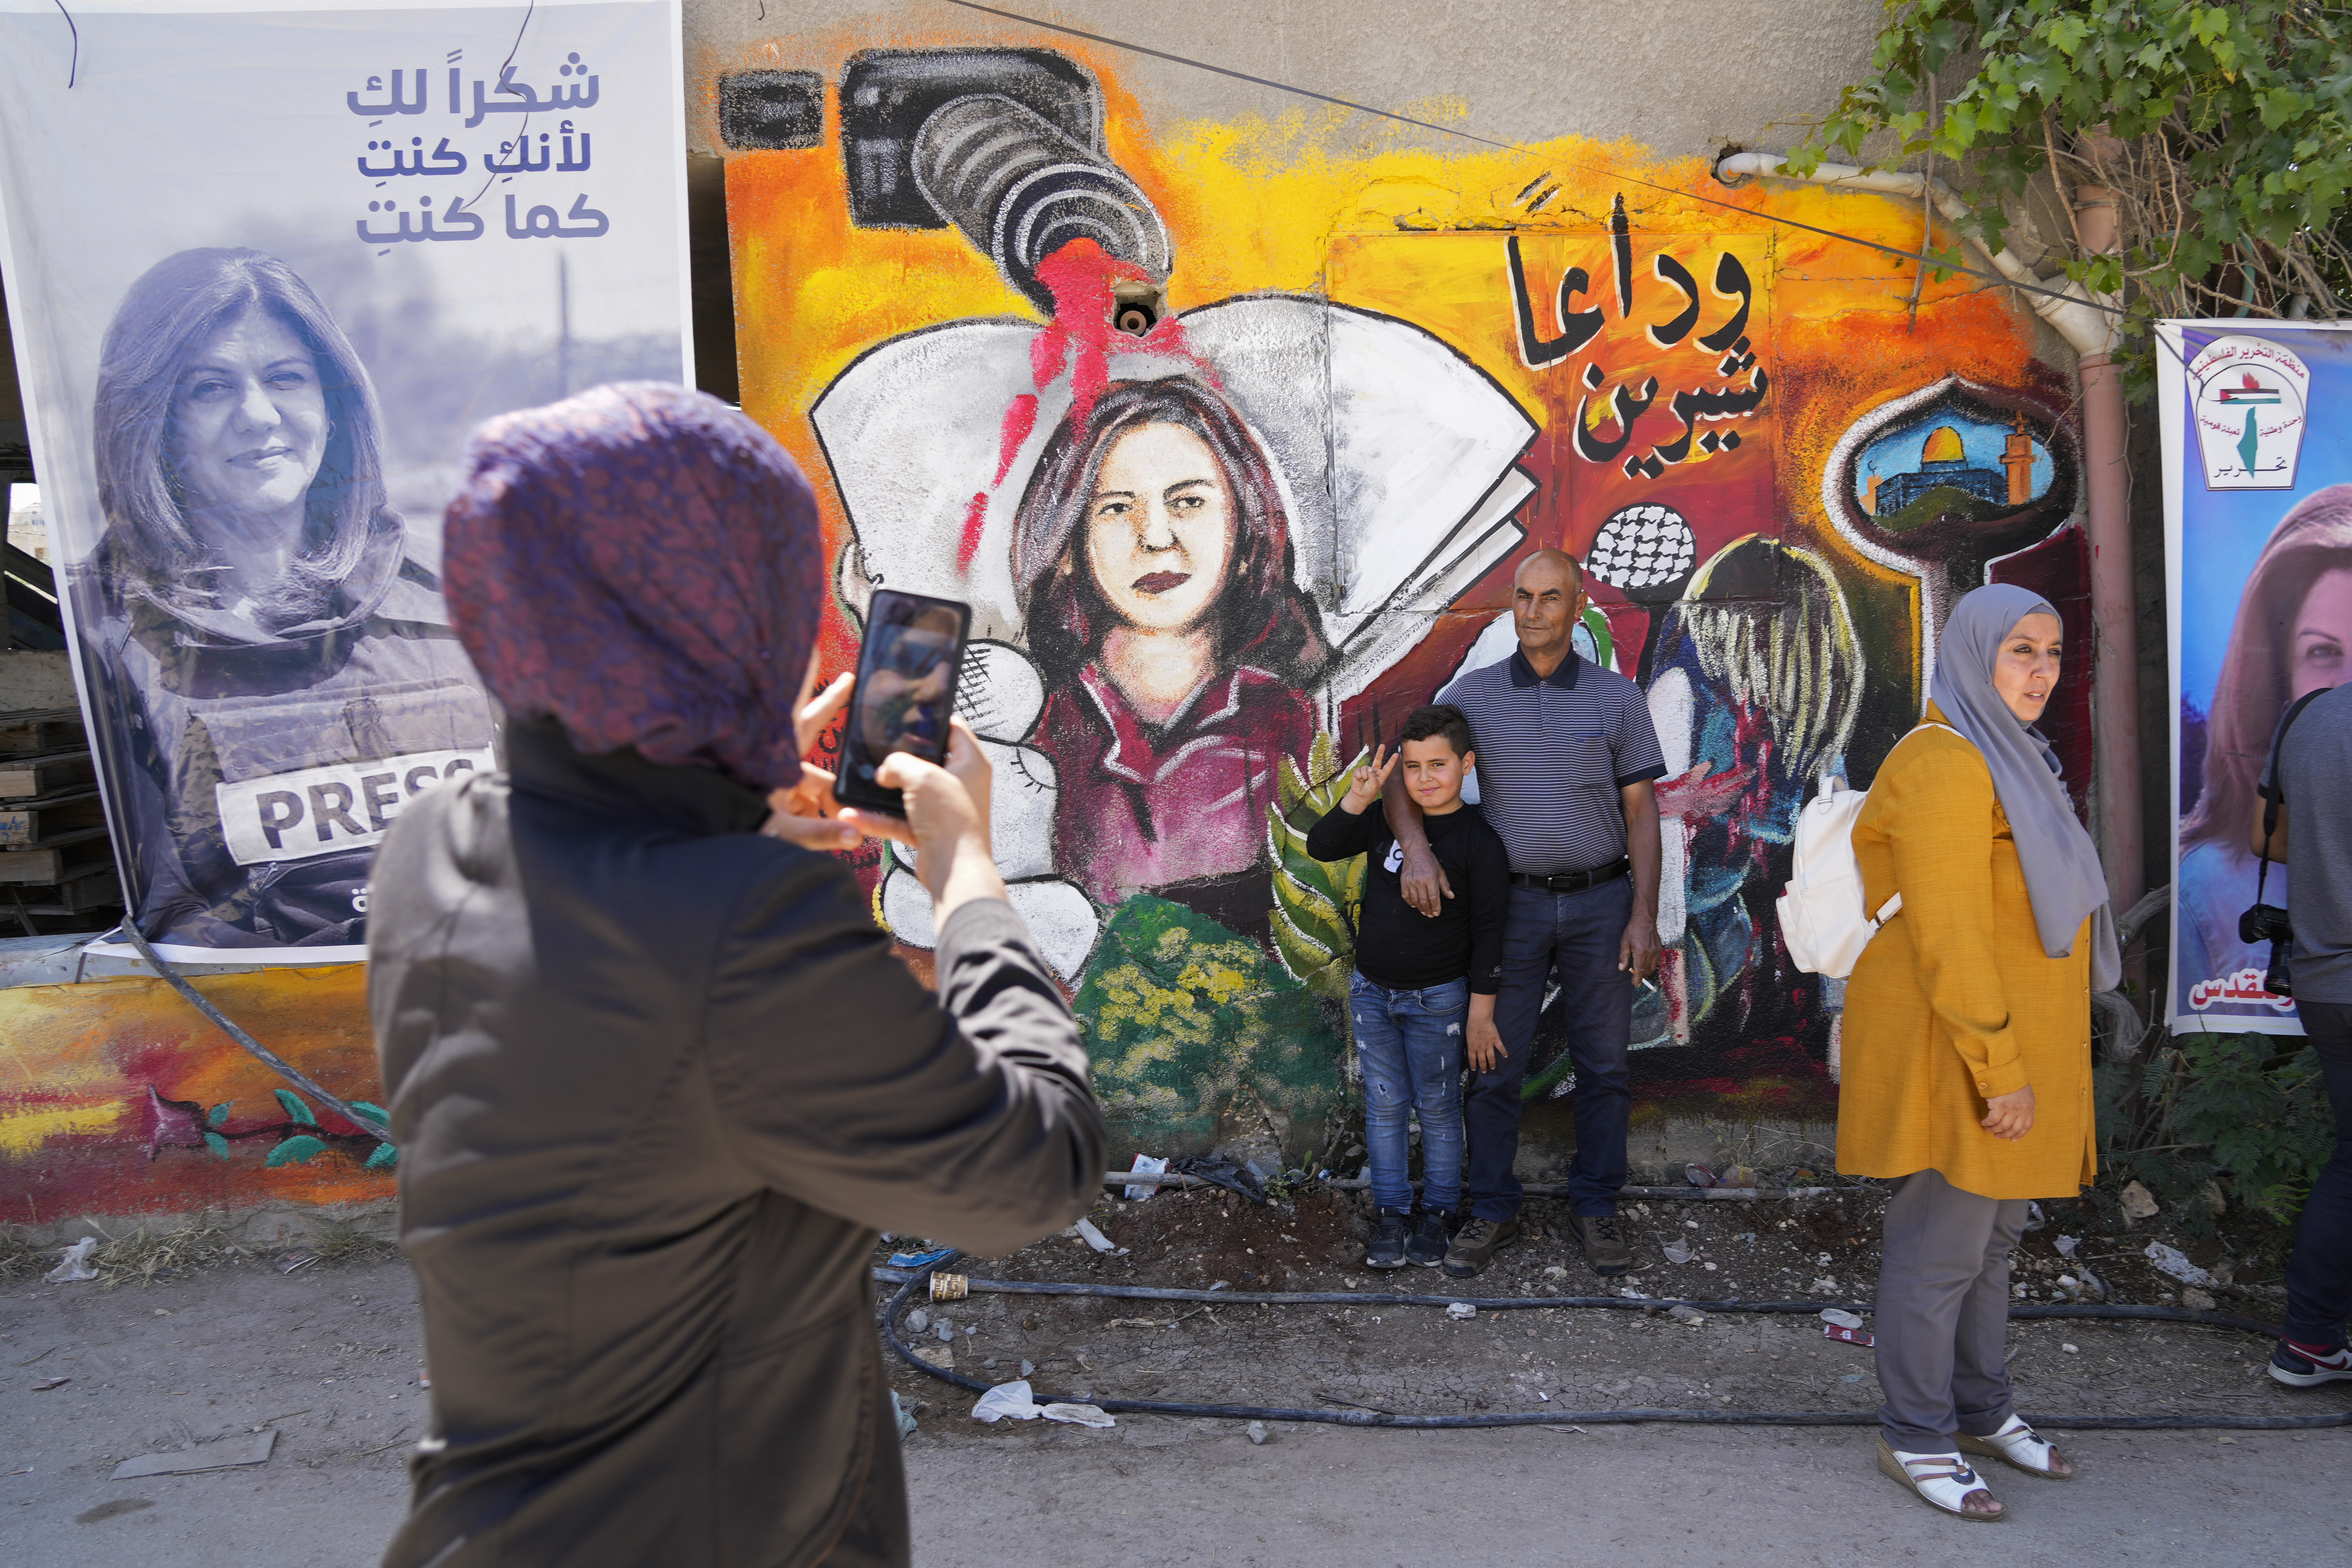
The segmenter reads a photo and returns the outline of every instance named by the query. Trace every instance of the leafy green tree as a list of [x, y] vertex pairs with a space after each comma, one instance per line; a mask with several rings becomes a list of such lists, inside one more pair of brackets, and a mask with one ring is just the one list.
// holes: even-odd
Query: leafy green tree
[[[2063, 274], [2127, 306], [2125, 357], [2137, 392], [2148, 385], [2150, 323], [2168, 315], [2338, 319], [2352, 311], [2352, 5], [2315, 0], [2242, 0], [2227, 5], [2182, 0], [1889, 0], [1868, 79], [1846, 89], [1836, 111], [1788, 159], [1791, 173], [1808, 175], [1826, 159], [1853, 160], [1874, 137], [1892, 141], [1882, 166], [1917, 159], [1947, 179], [1969, 210], [1961, 225], [1993, 251], [2012, 247], [2047, 278]], [[2046, 173], [2058, 183], [2067, 229], [2041, 234], [2028, 216], [2029, 184]], [[2079, 204], [2112, 202], [2119, 233], [2116, 251], [2097, 255], [2083, 244]], [[1965, 260], [1958, 243], [1927, 248], [1927, 262], [1951, 268]]]

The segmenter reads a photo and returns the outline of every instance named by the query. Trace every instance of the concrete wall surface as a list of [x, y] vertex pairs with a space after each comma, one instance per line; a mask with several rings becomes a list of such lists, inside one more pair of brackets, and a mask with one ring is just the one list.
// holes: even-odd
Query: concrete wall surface
[[[1780, 149], [1831, 110], [1842, 88], [1864, 75], [1883, 10], [1874, 0], [1666, 0], [1633, 8], [1602, 0], [1197, 0], [1181, 6], [1140, 6], [1129, 0], [1079, 0], [1050, 6], [1013, 0], [998, 8], [1514, 143], [1571, 134], [1607, 142], [1628, 138], [1666, 155], [1710, 154], [1727, 142]], [[690, 142], [697, 151], [720, 151], [708, 92], [717, 72], [745, 66], [797, 67], [836, 57], [843, 41], [888, 47], [894, 41], [1034, 42], [1041, 29], [949, 4], [879, 5], [822, 0], [685, 0]], [[1318, 109], [1293, 96], [1144, 55], [1119, 55], [1119, 78], [1155, 133], [1190, 121], [1230, 121]]]

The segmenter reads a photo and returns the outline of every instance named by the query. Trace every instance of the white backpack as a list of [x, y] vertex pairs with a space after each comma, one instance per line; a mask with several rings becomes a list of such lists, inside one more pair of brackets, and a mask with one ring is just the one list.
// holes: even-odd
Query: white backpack
[[[1863, 878], [1850, 838], [1853, 827], [1867, 798], [1867, 792], [1848, 790], [1832, 778], [1825, 781], [1822, 792], [1801, 809], [1794, 827], [1792, 877], [1775, 904], [1781, 937], [1793, 963], [1801, 970], [1837, 979], [1845, 979], [1875, 933], [1901, 910], [1902, 897], [1898, 890], [1873, 916], [1864, 907]], [[1921, 725], [1949, 731], [1948, 725]]]

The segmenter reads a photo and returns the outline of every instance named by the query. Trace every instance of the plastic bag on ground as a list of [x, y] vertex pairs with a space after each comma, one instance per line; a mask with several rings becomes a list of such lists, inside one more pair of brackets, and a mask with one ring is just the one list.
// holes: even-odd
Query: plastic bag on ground
[[1098, 1253], [1123, 1254], [1129, 1249], [1118, 1247], [1088, 1219], [1080, 1218], [1072, 1228], [1075, 1232], [1090, 1248]]
[[[1155, 1157], [1139, 1153], [1135, 1155], [1131, 1168], [1132, 1173], [1142, 1174], [1166, 1173], [1169, 1163], [1166, 1157]], [[1129, 1184], [1123, 1191], [1129, 1200], [1139, 1201], [1150, 1198], [1160, 1190], [1157, 1184]]]
[[1116, 1426], [1116, 1419], [1095, 1405], [1079, 1403], [1056, 1402], [1044, 1406], [1039, 1413], [1048, 1420], [1098, 1428], [1108, 1428]]
[[98, 1237], [83, 1237], [60, 1250], [61, 1263], [43, 1276], [45, 1282], [58, 1283], [92, 1279], [97, 1278], [97, 1272], [88, 1261], [98, 1242]]
[[1044, 1413], [1044, 1409], [1034, 1402], [1030, 1383], [1024, 1378], [998, 1384], [982, 1394], [976, 1402], [971, 1412], [972, 1418], [990, 1425], [1003, 1418], [1032, 1421]]

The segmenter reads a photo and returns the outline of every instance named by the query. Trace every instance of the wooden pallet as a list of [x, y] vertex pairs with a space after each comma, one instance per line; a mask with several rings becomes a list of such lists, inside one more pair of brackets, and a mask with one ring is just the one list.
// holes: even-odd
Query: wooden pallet
[[0, 884], [59, 884], [89, 874], [93, 868], [112, 865], [111, 850], [105, 827], [101, 826], [60, 833], [19, 848], [0, 850]]
[[84, 729], [79, 711], [74, 708], [0, 713], [0, 759], [12, 759], [80, 749], [86, 744]]
[[30, 798], [0, 802], [0, 851], [30, 849], [55, 839], [59, 835], [105, 826], [100, 794], [96, 787], [82, 787]]
[[79, 786], [95, 784], [94, 763], [89, 751], [84, 748], [0, 758], [0, 800], [21, 800], [50, 795]]
[[78, 916], [92, 910], [121, 910], [123, 895], [110, 858], [104, 863], [86, 868], [80, 874], [64, 883], [46, 886], [0, 885], [0, 929], [19, 910], [36, 916]]
[[17, 925], [32, 935], [89, 928], [92, 912], [121, 909], [122, 897], [81, 713], [75, 708], [0, 712], [0, 930]]

